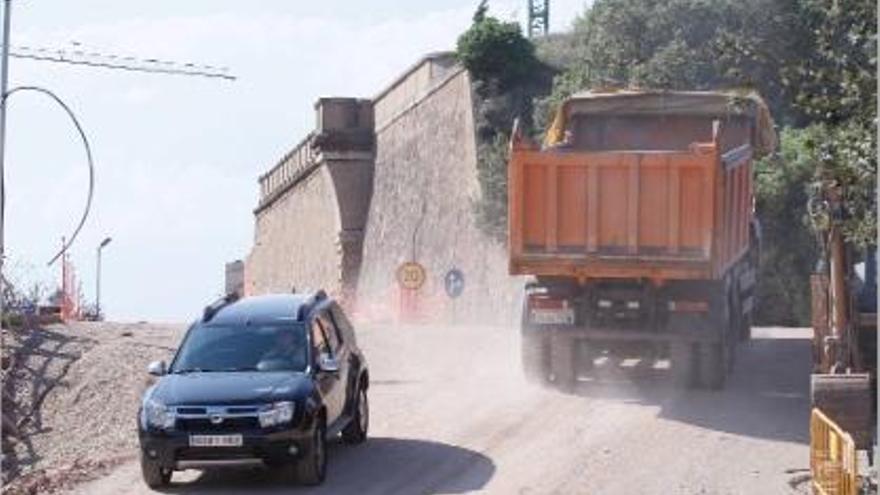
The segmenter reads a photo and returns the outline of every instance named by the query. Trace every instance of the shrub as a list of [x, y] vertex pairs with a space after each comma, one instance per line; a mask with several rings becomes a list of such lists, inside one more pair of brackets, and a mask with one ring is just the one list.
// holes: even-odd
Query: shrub
[[822, 131], [816, 127], [802, 130], [784, 129], [781, 134], [779, 151], [757, 162], [755, 180], [756, 206], [763, 233], [761, 257], [761, 271], [758, 282], [757, 320], [762, 324], [795, 325], [808, 325], [811, 317], [809, 276], [817, 260], [818, 246], [810, 227], [807, 206], [812, 181], [815, 175], [816, 165], [813, 149]]
[[533, 112], [532, 103], [534, 95], [548, 92], [553, 70], [537, 61], [534, 45], [524, 37], [518, 24], [513, 22], [504, 22], [487, 15], [487, 3], [483, 0], [475, 13], [472, 26], [458, 38], [456, 56], [472, 77], [475, 100], [474, 108], [477, 144], [477, 167], [481, 193], [474, 203], [474, 212], [478, 227], [490, 237], [500, 242], [506, 240], [507, 224], [507, 144], [514, 119], [521, 118], [525, 127], [529, 129]]
[[518, 22], [503, 22], [486, 14], [486, 3], [482, 2], [478, 9], [471, 27], [458, 38], [456, 50], [457, 58], [468, 70], [474, 79], [488, 83], [497, 84], [502, 90], [510, 87], [530, 77], [537, 64], [534, 45], [524, 37]]

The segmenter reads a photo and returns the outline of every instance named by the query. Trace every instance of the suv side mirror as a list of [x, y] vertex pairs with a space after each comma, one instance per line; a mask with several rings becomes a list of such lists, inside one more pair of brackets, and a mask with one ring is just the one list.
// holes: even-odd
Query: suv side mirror
[[166, 364], [165, 362], [160, 360], [161, 361], [153, 361], [148, 365], [147, 370], [150, 375], [157, 376], [162, 376], [167, 373]]
[[337, 373], [340, 367], [337, 359], [328, 353], [322, 353], [318, 359], [317, 367], [319, 371], [331, 373]]

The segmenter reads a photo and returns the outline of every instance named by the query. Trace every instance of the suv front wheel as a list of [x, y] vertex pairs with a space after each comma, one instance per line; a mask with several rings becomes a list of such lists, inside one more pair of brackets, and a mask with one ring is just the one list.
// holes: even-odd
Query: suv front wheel
[[326, 451], [326, 427], [324, 417], [320, 417], [317, 421], [310, 441], [302, 458], [297, 461], [295, 465], [295, 472], [297, 480], [301, 483], [308, 485], [316, 485], [320, 484], [324, 481], [326, 473], [327, 456]]
[[152, 462], [142, 456], [141, 457], [141, 468], [144, 481], [149, 488], [159, 488], [167, 486], [170, 482], [173, 470], [160, 467], [156, 462]]
[[349, 444], [355, 444], [364, 442], [367, 437], [367, 433], [369, 425], [369, 406], [367, 394], [367, 388], [362, 384], [358, 390], [354, 407], [354, 415], [349, 423], [342, 432], [343, 441]]

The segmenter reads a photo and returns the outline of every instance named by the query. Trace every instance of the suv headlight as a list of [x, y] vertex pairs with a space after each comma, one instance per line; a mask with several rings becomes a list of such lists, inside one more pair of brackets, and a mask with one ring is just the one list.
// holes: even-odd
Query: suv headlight
[[144, 402], [143, 410], [146, 423], [150, 426], [161, 429], [173, 429], [175, 425], [176, 416], [172, 408], [168, 407], [164, 404], [154, 399], [150, 399]]
[[294, 403], [287, 401], [285, 402], [277, 402], [268, 406], [259, 413], [259, 418], [260, 426], [264, 428], [275, 426], [290, 422], [292, 420], [294, 411]]

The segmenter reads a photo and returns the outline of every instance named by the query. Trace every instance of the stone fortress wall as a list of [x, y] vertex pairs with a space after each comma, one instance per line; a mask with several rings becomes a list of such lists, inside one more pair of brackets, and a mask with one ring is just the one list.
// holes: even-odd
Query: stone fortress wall
[[[340, 297], [361, 317], [376, 320], [411, 319], [444, 323], [484, 322], [509, 324], [519, 318], [521, 281], [507, 275], [506, 248], [484, 236], [476, 227], [472, 204], [479, 194], [471, 85], [468, 73], [459, 66], [449, 52], [426, 55], [372, 100], [345, 98], [320, 99], [316, 105], [316, 129], [260, 179], [261, 200], [256, 210], [255, 244], [245, 263], [245, 293], [252, 294], [285, 291], [296, 288], [322, 288]], [[425, 284], [415, 292], [401, 288], [396, 280], [396, 269], [405, 261], [416, 261], [426, 269]], [[459, 298], [447, 297], [443, 279], [452, 268], [464, 274], [464, 289]]]

